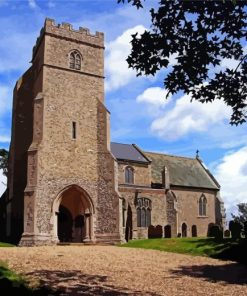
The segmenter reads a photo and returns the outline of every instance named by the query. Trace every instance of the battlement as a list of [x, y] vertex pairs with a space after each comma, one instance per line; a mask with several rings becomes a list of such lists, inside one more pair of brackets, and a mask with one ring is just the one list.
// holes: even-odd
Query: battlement
[[62, 38], [74, 40], [77, 42], [87, 43], [92, 45], [93, 46], [101, 47], [104, 48], [104, 33], [96, 31], [96, 33], [95, 34], [91, 34], [89, 29], [81, 27], [80, 26], [78, 30], [73, 29], [72, 25], [68, 23], [57, 24], [56, 25], [55, 20], [48, 18], [45, 19], [44, 27], [40, 30], [40, 35], [37, 39], [35, 46], [33, 48], [33, 57], [38, 47], [43, 36], [43, 35], [47, 34], [55, 36]]

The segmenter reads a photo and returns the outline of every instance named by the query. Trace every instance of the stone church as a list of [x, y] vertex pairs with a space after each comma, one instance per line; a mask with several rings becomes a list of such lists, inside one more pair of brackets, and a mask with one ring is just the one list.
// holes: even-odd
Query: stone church
[[104, 104], [104, 34], [97, 32], [94, 36], [85, 27], [75, 31], [70, 24], [64, 23], [57, 25], [52, 19], [47, 18], [33, 49], [31, 66], [17, 82], [14, 91], [12, 129], [9, 163], [9, 174], [7, 190], [1, 199], [1, 236], [22, 246], [80, 242], [89, 243], [117, 243], [126, 240], [153, 237], [206, 236], [210, 226], [216, 224], [223, 228], [225, 216], [223, 203], [220, 197], [220, 186], [197, 155], [194, 159], [143, 151], [135, 144], [110, 143], [110, 114]]

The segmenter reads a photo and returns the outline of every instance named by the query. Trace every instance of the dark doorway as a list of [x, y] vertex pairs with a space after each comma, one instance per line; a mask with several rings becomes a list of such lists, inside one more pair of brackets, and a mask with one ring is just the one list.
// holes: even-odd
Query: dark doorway
[[187, 237], [187, 227], [186, 223], [183, 223], [182, 226], [182, 237]]
[[196, 225], [192, 225], [192, 237], [197, 237], [197, 226]]
[[164, 237], [167, 238], [171, 238], [171, 225], [166, 225], [164, 228]]
[[82, 242], [83, 240], [84, 221], [84, 216], [82, 215], [78, 215], [75, 219], [74, 224], [75, 228], [74, 241], [77, 242]]
[[59, 209], [58, 218], [58, 237], [60, 242], [71, 242], [72, 240], [72, 235], [73, 219], [71, 214], [69, 210], [65, 207], [61, 205], [60, 205]]
[[125, 239], [127, 242], [132, 239], [132, 211], [130, 206], [128, 203], [127, 216], [126, 222], [125, 235]]

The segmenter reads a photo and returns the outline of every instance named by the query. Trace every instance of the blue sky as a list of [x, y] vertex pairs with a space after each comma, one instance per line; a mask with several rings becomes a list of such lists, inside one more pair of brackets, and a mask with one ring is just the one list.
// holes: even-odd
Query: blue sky
[[[210, 104], [190, 103], [190, 97], [179, 94], [166, 100], [162, 81], [166, 72], [160, 73], [154, 77], [135, 77], [135, 72], [127, 67], [125, 60], [130, 50], [130, 35], [136, 32], [141, 32], [150, 25], [148, 9], [137, 10], [130, 5], [118, 5], [116, 0], [80, 0], [76, 1], [32, 0], [0, 0], [0, 143], [0, 147], [8, 148], [10, 139], [12, 96], [12, 90], [17, 79], [30, 65], [32, 48], [46, 17], [55, 19], [57, 23], [68, 22], [76, 29], [80, 26], [89, 28], [91, 32], [100, 31], [104, 32], [106, 49], [105, 54], [105, 96], [106, 104], [111, 113], [111, 135], [113, 141], [127, 143], [135, 143], [145, 150], [157, 151], [172, 154], [194, 157], [197, 148], [200, 152], [200, 156], [217, 178], [222, 187], [222, 194], [228, 213], [233, 212], [235, 203], [242, 202], [247, 202], [247, 124], [237, 127], [228, 125], [230, 110], [220, 101]], [[229, 66], [234, 67], [238, 61], [230, 60], [223, 60], [221, 67]], [[170, 58], [170, 67], [176, 62], [176, 56]], [[146, 1], [156, 6], [157, 1]], [[2, 184], [0, 189], [4, 190]]]

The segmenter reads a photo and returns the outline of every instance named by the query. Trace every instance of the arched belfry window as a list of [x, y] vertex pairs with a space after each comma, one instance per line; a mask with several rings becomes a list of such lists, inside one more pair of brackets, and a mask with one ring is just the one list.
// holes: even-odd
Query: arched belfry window
[[134, 169], [131, 167], [129, 166], [125, 168], [125, 183], [132, 184], [134, 183]]
[[207, 200], [205, 196], [203, 195], [202, 195], [199, 200], [199, 216], [206, 216], [207, 212]]
[[151, 200], [147, 198], [138, 198], [137, 201], [136, 209], [137, 217], [137, 227], [149, 227], [151, 224], [151, 211], [152, 209], [151, 204]]
[[69, 66], [71, 69], [80, 70], [81, 68], [81, 57], [80, 53], [76, 50], [75, 50], [71, 52], [70, 51], [69, 60]]

